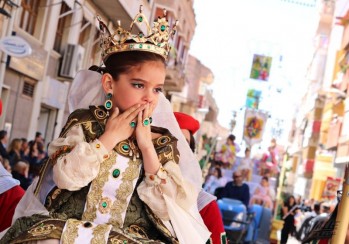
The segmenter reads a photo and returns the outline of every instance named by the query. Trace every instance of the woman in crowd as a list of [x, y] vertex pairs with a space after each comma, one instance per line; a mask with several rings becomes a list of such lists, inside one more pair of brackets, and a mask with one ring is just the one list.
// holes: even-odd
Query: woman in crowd
[[150, 33], [133, 35], [119, 26], [114, 33], [110, 33], [107, 27], [100, 19], [102, 56], [105, 67], [94, 67], [89, 71], [80, 72], [74, 80], [70, 93], [70, 108], [81, 108], [71, 113], [58, 139], [51, 142], [48, 149], [49, 159], [43, 167], [39, 180], [31, 186], [17, 208], [14, 218], [15, 222], [0, 242], [5, 244], [14, 239], [17, 243], [36, 240], [48, 240], [56, 243], [99, 243], [206, 243], [210, 235], [199, 214], [197, 206], [197, 198], [200, 190], [201, 178], [199, 165], [184, 138], [174, 117], [170, 104], [161, 92], [163, 88], [166, 74], [165, 63], [170, 46], [167, 40], [175, 33], [169, 26], [165, 16], [156, 21], [151, 29], [141, 10], [131, 25], [131, 30], [134, 23], [145, 24]]
[[286, 244], [290, 233], [291, 235], [295, 229], [294, 221], [294, 217], [296, 210], [296, 201], [295, 197], [291, 194], [282, 205], [281, 212], [281, 216], [284, 221], [283, 230], [282, 228], [281, 235], [281, 244]]
[[226, 185], [227, 181], [222, 175], [221, 169], [219, 167], [215, 167], [213, 171], [213, 174], [209, 176], [209, 177], [205, 183], [204, 186], [204, 190], [213, 195], [215, 194], [215, 192], [216, 188], [220, 187], [224, 187]]

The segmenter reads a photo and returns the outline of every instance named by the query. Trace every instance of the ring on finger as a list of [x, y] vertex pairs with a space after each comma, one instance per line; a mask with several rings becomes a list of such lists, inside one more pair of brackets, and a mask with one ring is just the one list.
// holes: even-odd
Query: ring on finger
[[151, 124], [151, 119], [147, 117], [143, 120], [143, 126], [147, 126]]
[[129, 125], [133, 128], [135, 128], [137, 124], [135, 121], [131, 121]]

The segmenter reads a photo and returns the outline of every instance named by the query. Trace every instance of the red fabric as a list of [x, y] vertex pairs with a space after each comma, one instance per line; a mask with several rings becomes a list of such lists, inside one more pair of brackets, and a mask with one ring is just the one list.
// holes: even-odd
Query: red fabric
[[20, 186], [16, 186], [1, 194], [0, 195], [0, 232], [11, 226], [11, 223], [14, 212], [17, 205], [20, 200], [24, 194], [25, 192]]
[[[219, 244], [223, 243], [221, 240], [223, 239], [221, 238], [226, 238], [224, 227], [221, 214], [218, 205], [216, 201], [212, 201], [207, 205], [200, 211], [200, 214], [206, 226], [211, 233], [211, 239], [213, 244]], [[227, 243], [227, 241], [224, 242], [225, 243]]]
[[179, 125], [181, 129], [186, 129], [190, 131], [193, 135], [198, 130], [200, 126], [199, 121], [194, 118], [191, 116], [184, 113], [178, 112], [174, 112], [174, 114]]

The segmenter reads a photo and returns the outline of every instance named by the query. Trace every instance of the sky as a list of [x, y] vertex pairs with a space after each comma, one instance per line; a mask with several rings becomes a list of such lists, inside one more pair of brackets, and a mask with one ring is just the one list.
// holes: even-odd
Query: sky
[[[260, 109], [266, 111], [271, 116], [267, 123], [269, 131], [276, 120], [281, 121], [284, 128], [289, 127], [294, 114], [295, 106], [299, 101], [306, 88], [306, 74], [313, 52], [314, 37], [318, 21], [318, 12], [313, 0], [296, 0], [292, 1], [282, 0], [244, 0], [240, 1], [234, 0], [194, 0], [194, 8], [197, 24], [189, 52], [198, 59], [214, 73], [214, 83], [208, 88], [213, 91], [213, 95], [219, 108], [218, 120], [221, 125], [228, 128], [231, 120], [233, 111], [237, 111], [237, 124], [233, 132], [242, 138], [245, 102], [247, 89], [252, 88], [262, 90], [262, 100], [260, 104]], [[269, 81], [265, 82], [257, 81], [249, 78], [253, 55], [255, 53], [269, 56], [273, 58]]]

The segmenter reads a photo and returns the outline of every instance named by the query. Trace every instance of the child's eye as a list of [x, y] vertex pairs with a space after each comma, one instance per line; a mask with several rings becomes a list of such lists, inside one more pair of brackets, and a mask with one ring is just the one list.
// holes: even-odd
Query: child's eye
[[132, 85], [136, 88], [142, 88], [145, 86], [143, 84], [137, 83], [133, 83]]
[[155, 92], [159, 93], [164, 91], [163, 90], [162, 88], [161, 88], [155, 88]]

